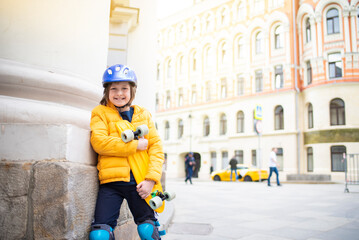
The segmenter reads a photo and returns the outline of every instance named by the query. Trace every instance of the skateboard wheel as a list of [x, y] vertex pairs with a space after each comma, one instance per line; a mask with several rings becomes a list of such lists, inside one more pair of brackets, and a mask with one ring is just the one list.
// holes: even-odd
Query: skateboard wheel
[[149, 129], [148, 129], [147, 125], [144, 124], [139, 126], [136, 128], [136, 131], [139, 132], [139, 135], [137, 136], [142, 137], [148, 134], [149, 133]]
[[134, 134], [132, 130], [126, 130], [121, 133], [121, 137], [123, 141], [124, 142], [126, 143], [132, 141], [134, 138]]
[[154, 210], [162, 206], [163, 203], [161, 198], [157, 196], [153, 198], [149, 201], [149, 203], [151, 208]]
[[166, 198], [167, 201], [169, 201], [173, 200], [176, 196], [177, 195], [173, 192], [167, 192], [167, 191], [163, 193]]

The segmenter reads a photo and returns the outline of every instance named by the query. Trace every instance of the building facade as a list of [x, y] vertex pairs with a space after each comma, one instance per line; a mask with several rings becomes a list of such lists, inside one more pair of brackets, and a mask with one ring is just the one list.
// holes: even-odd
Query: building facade
[[[199, 178], [208, 178], [211, 168], [218, 170], [228, 166], [229, 159], [234, 156], [243, 164], [266, 168], [270, 151], [273, 147], [277, 147], [282, 181], [290, 175], [324, 175], [335, 181], [344, 180], [344, 167], [342, 159], [345, 154], [359, 152], [359, 114], [355, 111], [359, 106], [358, 21], [358, 1], [332, 0], [310, 1], [258, 0], [253, 1], [230, 0], [214, 1], [194, 1], [192, 7], [179, 12], [162, 20], [158, 38], [159, 47], [157, 65], [156, 121], [164, 142], [167, 164], [167, 172], [169, 176], [183, 177], [185, 173], [184, 168], [184, 156], [191, 151], [195, 153]], [[259, 121], [254, 119], [255, 109], [261, 110], [262, 119], [260, 123], [261, 134], [257, 134], [255, 124]]]

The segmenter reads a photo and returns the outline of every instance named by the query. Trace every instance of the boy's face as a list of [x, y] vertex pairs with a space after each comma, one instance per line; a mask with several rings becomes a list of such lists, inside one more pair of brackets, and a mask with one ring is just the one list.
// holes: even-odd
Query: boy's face
[[125, 105], [130, 101], [131, 95], [131, 88], [129, 82], [115, 82], [111, 84], [109, 92], [109, 99], [111, 103], [118, 107], [121, 107]]

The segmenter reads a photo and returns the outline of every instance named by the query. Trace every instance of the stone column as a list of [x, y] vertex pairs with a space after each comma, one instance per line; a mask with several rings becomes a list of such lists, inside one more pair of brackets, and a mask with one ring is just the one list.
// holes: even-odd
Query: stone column
[[36, 0], [3, 0], [0, 4], [0, 156], [0, 235], [2, 239], [88, 239], [88, 232], [92, 220], [98, 185], [96, 163], [96, 156], [89, 143], [90, 132], [89, 125], [91, 109], [97, 105], [102, 96], [101, 78], [107, 59], [110, 0], [96, 1], [80, 0], [76, 1], [66, 0], [58, 1]]

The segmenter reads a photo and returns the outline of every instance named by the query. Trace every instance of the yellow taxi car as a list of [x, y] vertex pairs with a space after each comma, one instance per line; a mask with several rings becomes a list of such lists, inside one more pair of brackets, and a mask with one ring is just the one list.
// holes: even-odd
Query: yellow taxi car
[[[237, 167], [238, 180], [241, 181], [259, 181], [260, 178], [263, 181], [268, 179], [268, 175], [269, 175], [267, 170], [260, 170], [260, 172], [258, 168], [249, 167], [245, 165], [241, 164], [238, 164]], [[230, 178], [231, 170], [229, 165], [226, 169], [224, 169], [212, 172], [211, 175], [212, 180], [217, 181], [230, 181]], [[232, 177], [232, 181], [236, 180], [235, 179], [235, 174], [233, 171]], [[259, 175], [260, 173], [260, 177], [259, 179]]]

